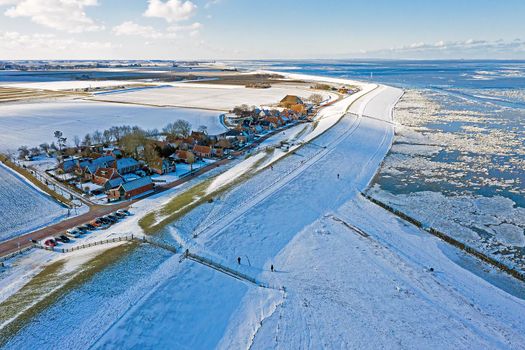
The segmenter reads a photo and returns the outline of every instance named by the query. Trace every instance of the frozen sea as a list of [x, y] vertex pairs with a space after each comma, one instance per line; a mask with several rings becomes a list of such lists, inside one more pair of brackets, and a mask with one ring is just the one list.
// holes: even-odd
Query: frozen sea
[[394, 144], [371, 188], [370, 193], [422, 221], [490, 253], [508, 264], [525, 272], [525, 61], [324, 61], [255, 61], [238, 64], [244, 67], [374, 81], [404, 88], [406, 93], [394, 112], [394, 118], [397, 124]]

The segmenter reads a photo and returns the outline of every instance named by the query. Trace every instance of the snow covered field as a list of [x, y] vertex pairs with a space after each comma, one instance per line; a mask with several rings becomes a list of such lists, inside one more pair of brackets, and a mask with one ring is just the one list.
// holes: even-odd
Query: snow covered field
[[195, 108], [203, 108], [224, 111], [228, 111], [235, 107], [243, 104], [261, 106], [267, 106], [276, 104], [287, 95], [296, 95], [305, 99], [315, 93], [321, 93], [327, 99], [336, 99], [338, 94], [327, 92], [321, 92], [304, 88], [286, 87], [273, 87], [265, 89], [260, 89], [246, 88], [242, 86], [228, 85], [221, 85], [182, 83], [173, 83], [171, 87], [152, 89], [139, 90], [120, 93], [114, 93], [106, 95], [99, 95], [94, 98], [99, 101], [112, 101], [134, 103], [159, 106], [165, 106]]
[[81, 137], [87, 133], [119, 125], [137, 125], [145, 129], [160, 128], [178, 119], [188, 120], [195, 129], [201, 125], [206, 125], [210, 134], [223, 133], [226, 129], [221, 125], [218, 112], [193, 109], [148, 107], [77, 100], [72, 101], [27, 103], [3, 105], [0, 109], [0, 128], [3, 132], [0, 141], [0, 152], [9, 149], [17, 149], [19, 145], [36, 146], [44, 142], [52, 142], [54, 130], [61, 130], [68, 139], [72, 140], [74, 135]]
[[[406, 224], [363, 199], [355, 192], [366, 186], [389, 147], [393, 134], [392, 125], [374, 119], [347, 117], [314, 142], [319, 145], [326, 145], [329, 150], [326, 156], [317, 159], [318, 148], [313, 145], [300, 149], [295, 157], [289, 157], [208, 206], [193, 212], [174, 226], [171, 232], [180, 241], [191, 241], [193, 233], [203, 226], [207, 228], [189, 248], [235, 266], [236, 256], [250, 265], [239, 268], [272, 285], [286, 287], [286, 292], [248, 286], [240, 304], [232, 311], [232, 296], [238, 297], [240, 283], [234, 279], [224, 280], [219, 289], [211, 277], [191, 262], [182, 263], [192, 275], [185, 273], [183, 278], [192, 280], [190, 292], [187, 283], [177, 283], [174, 278], [166, 280], [134, 306], [96, 343], [96, 349], [110, 346], [256, 348], [379, 348], [458, 348], [519, 347], [523, 342], [524, 302], [496, 288], [450, 261], [441, 251], [439, 241]], [[388, 110], [400, 93], [393, 89], [384, 89], [370, 101], [372, 109], [356, 103], [352, 111], [362, 110], [368, 115]], [[203, 343], [194, 336], [224, 326], [224, 314], [228, 314], [226, 331], [220, 341]], [[189, 307], [195, 296], [205, 297], [210, 284], [214, 290], [214, 302], [226, 306], [200, 310], [207, 302]], [[191, 317], [191, 325], [198, 319], [195, 335], [180, 337], [168, 337]], [[178, 300], [164, 311], [166, 300]], [[270, 263], [275, 265], [276, 273], [269, 272]], [[175, 275], [179, 267], [167, 269]]]
[[19, 234], [31, 231], [56, 221], [66, 218], [67, 214], [67, 209], [59, 205], [45, 194], [31, 185], [22, 178], [0, 163], [0, 241], [6, 240]]
[[1, 87], [11, 87], [31, 89], [39, 89], [60, 91], [63, 90], [75, 90], [79, 89], [103, 87], [105, 88], [109, 87], [124, 86], [136, 84], [143, 84], [139, 81], [132, 81], [126, 80], [122, 81], [114, 80], [72, 80], [70, 81], [62, 81], [40, 82], [14, 83], [8, 83], [0, 84]]
[[[313, 130], [319, 137], [230, 191], [199, 207], [169, 227], [161, 238], [182, 243], [192, 251], [249, 275], [271, 288], [262, 288], [215, 271], [189, 260], [144, 248], [137, 251], [135, 256], [105, 271], [81, 288], [71, 293], [25, 328], [7, 344], [5, 348], [22, 349], [29, 344], [43, 348], [228, 348], [522, 348], [525, 343], [525, 302], [497, 288], [454, 263], [442, 250], [443, 243], [364, 200], [358, 192], [368, 185], [392, 143], [391, 108], [402, 92], [397, 89], [380, 87], [351, 105], [349, 114], [332, 127]], [[116, 231], [133, 230], [140, 215], [168, 200], [167, 193], [138, 202], [135, 216]], [[342, 105], [335, 104], [324, 119], [335, 122]], [[247, 164], [239, 163], [230, 170], [237, 175]], [[236, 257], [242, 257], [242, 266], [237, 266]], [[51, 336], [48, 329], [61, 330]], [[270, 264], [275, 266], [276, 272], [270, 272]], [[251, 156], [245, 162], [254, 162]]]

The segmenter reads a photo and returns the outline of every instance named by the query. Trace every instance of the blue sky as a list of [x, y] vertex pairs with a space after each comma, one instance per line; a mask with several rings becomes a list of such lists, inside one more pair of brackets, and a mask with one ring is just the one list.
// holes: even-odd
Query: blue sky
[[0, 0], [0, 59], [44, 59], [48, 58], [95, 59], [225, 59], [378, 58], [512, 58], [525, 59], [525, 1], [453, 0], [430, 1], [386, 0], [351, 1], [277, 0], [256, 1], [251, 0]]

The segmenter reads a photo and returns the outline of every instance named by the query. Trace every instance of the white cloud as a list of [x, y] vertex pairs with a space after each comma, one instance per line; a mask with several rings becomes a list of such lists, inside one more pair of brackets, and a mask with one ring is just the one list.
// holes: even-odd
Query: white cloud
[[175, 25], [168, 27], [167, 31], [173, 32], [190, 31], [194, 31], [199, 30], [203, 27], [201, 23], [197, 22], [196, 22], [189, 25]]
[[87, 7], [99, 5], [97, 0], [7, 0], [3, 0], [2, 4], [6, 4], [15, 5], [5, 10], [5, 15], [12, 18], [23, 17], [28, 17], [34, 22], [44, 26], [58, 30], [74, 33], [102, 30], [104, 27], [87, 16], [84, 10]]
[[418, 42], [403, 46], [388, 49], [384, 49], [360, 52], [357, 56], [373, 57], [378, 58], [479, 58], [492, 58], [522, 56], [525, 52], [525, 41], [521, 39], [517, 39], [510, 41], [506, 41], [501, 39], [492, 41], [486, 40], [481, 40], [469, 39], [461, 41], [449, 41], [441, 40], [431, 43]]
[[155, 39], [163, 37], [163, 33], [156, 30], [150, 26], [143, 26], [138, 24], [131, 21], [126, 21], [119, 25], [114, 27], [112, 31], [115, 35], [120, 36], [139, 36], [141, 37]]
[[112, 29], [113, 33], [118, 36], [137, 36], [152, 39], [173, 39], [177, 37], [179, 33], [188, 33], [192, 37], [199, 35], [199, 31], [202, 27], [201, 23], [197, 22], [187, 25], [173, 25], [168, 27], [165, 32], [159, 31], [150, 26], [144, 26], [131, 21], [126, 21]]
[[391, 51], [447, 51], [464, 51], [481, 50], [496, 51], [514, 49], [521, 50], [525, 50], [525, 42], [519, 39], [511, 41], [497, 40], [493, 41], [468, 39], [463, 41], [447, 41], [441, 40], [434, 43], [418, 43], [391, 49]]
[[36, 50], [41, 49], [55, 51], [64, 51], [68, 52], [72, 50], [99, 50], [112, 48], [112, 44], [108, 42], [103, 42], [77, 41], [73, 39], [65, 39], [56, 37], [54, 34], [22, 34], [18, 32], [0, 32], [0, 50], [23, 50], [23, 52], [29, 52], [25, 50]]
[[203, 26], [200, 22], [196, 22], [189, 25], [174, 25], [167, 28], [168, 33], [175, 35], [179, 32], [188, 32], [190, 37], [195, 37], [199, 35], [200, 34], [200, 30]]
[[207, 1], [207, 2], [204, 7], [207, 9], [214, 5], [215, 5], [221, 2], [221, 0], [211, 0]]
[[144, 16], [149, 17], [161, 18], [165, 20], [170, 23], [174, 22], [188, 19], [195, 14], [197, 7], [194, 3], [188, 0], [187, 1], [173, 0], [169, 0], [165, 2], [161, 0], [148, 0], [148, 9], [144, 12]]

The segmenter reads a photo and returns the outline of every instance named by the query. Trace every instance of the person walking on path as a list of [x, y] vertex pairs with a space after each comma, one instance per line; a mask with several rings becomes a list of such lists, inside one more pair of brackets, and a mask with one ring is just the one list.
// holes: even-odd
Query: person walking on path
[[338, 180], [340, 178], [340, 174], [338, 172], [337, 177]]
[[272, 263], [271, 268], [271, 272], [274, 272], [274, 266]]
[[240, 266], [241, 262], [241, 257], [238, 257], [237, 260], [237, 261]]

